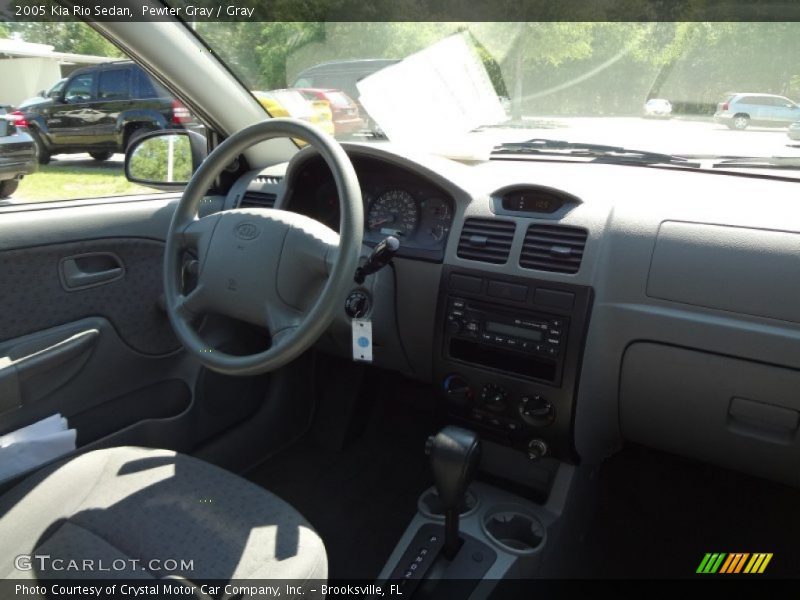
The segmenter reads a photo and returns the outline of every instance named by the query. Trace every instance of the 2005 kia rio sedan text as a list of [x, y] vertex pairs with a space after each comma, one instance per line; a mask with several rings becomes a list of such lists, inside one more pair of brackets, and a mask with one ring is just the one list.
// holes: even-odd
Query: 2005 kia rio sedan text
[[[542, 5], [454, 7], [429, 14], [427, 6], [353, 7], [346, 21], [329, 2], [278, 9], [253, 4], [226, 21], [226, 4], [198, 3], [219, 13], [190, 17], [180, 2], [129, 3], [131, 18], [54, 20], [27, 11], [0, 26], [0, 62], [8, 111], [74, 72], [85, 74], [80, 101], [61, 97], [57, 119], [71, 149], [23, 178], [0, 208], [0, 596], [313, 597], [534, 598], [546, 579], [568, 592], [606, 578], [639, 578], [648, 592], [662, 578], [753, 580], [797, 577], [798, 425], [800, 421], [800, 289], [798, 285], [800, 150], [783, 128], [761, 128], [755, 115], [736, 133], [714, 119], [718, 101], [744, 89], [754, 97], [800, 98], [800, 23], [784, 5], [771, 21], [692, 2], [663, 16], [647, 2], [564, 8], [537, 15]], [[138, 94], [126, 79], [131, 59], [170, 93], [174, 110], [100, 163], [88, 154], [86, 122], [95, 136], [125, 130]], [[318, 85], [299, 76], [346, 64], [371, 65], [359, 78], [324, 81], [324, 97], [303, 97]], [[351, 97], [358, 126], [337, 128], [335, 95]], [[664, 99], [670, 119], [646, 119], [650, 99]], [[281, 117], [260, 99], [281, 92]]]

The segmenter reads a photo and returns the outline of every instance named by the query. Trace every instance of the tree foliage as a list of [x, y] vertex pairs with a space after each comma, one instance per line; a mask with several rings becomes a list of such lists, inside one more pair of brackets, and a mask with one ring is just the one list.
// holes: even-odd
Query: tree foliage
[[[19, 33], [25, 42], [38, 43], [52, 45], [56, 51], [100, 56], [115, 57], [123, 56], [122, 52], [115, 46], [86, 24], [82, 22], [10, 22], [5, 25], [7, 30], [4, 35]], [[0, 36], [4, 32], [0, 30]]]
[[[602, 22], [604, 2], [597, 2], [597, 22], [478, 23], [466, 22], [281, 22], [198, 22], [192, 25], [251, 90], [285, 88], [301, 70], [325, 61], [364, 58], [404, 58], [455, 32], [468, 32], [499, 94], [511, 96], [516, 114], [637, 114], [646, 98], [665, 97], [683, 112], [708, 112], [728, 91], [775, 92], [800, 101], [800, 30], [800, 22], [706, 22], [690, 20], [701, 2], [688, 3], [674, 0], [676, 18], [676, 22]], [[49, 43], [61, 51], [119, 57], [120, 52], [84, 23], [8, 23], [5, 34], [19, 32], [26, 41]], [[321, 12], [319, 0], [277, 0], [271, 6], [277, 20], [286, 10], [295, 15], [299, 4], [309, 16]], [[408, 14], [420, 0], [394, 0]], [[324, 2], [328, 15], [335, 14], [336, 0]], [[638, 0], [616, 0], [613, 5], [637, 4]]]

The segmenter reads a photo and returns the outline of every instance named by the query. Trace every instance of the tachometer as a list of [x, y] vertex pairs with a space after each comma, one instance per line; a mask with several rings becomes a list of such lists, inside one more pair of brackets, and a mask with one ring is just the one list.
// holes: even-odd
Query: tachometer
[[390, 190], [380, 195], [372, 202], [367, 215], [367, 227], [369, 231], [377, 232], [383, 235], [407, 236], [416, 229], [419, 217], [418, 207], [412, 195], [402, 190]]

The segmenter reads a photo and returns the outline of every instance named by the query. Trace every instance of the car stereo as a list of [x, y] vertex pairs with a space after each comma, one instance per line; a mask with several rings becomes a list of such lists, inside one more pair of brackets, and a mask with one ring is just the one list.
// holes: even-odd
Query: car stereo
[[440, 383], [448, 412], [453, 419], [479, 431], [484, 436], [536, 455], [555, 455], [568, 459], [572, 456], [571, 422], [576, 389], [592, 295], [591, 287], [524, 277], [503, 275], [459, 268], [445, 267], [442, 276], [437, 332], [439, 351], [435, 356], [435, 376]]
[[497, 307], [458, 297], [448, 297], [447, 330], [450, 336], [472, 340], [494, 347], [552, 358], [558, 358], [567, 320], [559, 316], [524, 313], [517, 311], [500, 311]]

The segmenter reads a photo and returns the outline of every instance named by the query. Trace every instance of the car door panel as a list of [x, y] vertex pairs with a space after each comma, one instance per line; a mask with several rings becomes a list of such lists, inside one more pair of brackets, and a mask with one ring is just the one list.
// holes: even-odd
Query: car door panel
[[182, 357], [176, 355], [160, 357], [145, 356], [134, 351], [119, 336], [109, 321], [100, 317], [90, 317], [31, 335], [4, 341], [0, 346], [0, 356], [12, 358], [16, 348], [28, 345], [36, 347], [37, 338], [67, 339], [74, 332], [95, 331], [94, 342], [82, 355], [75, 355], [62, 362], [54, 359], [43, 365], [34, 376], [26, 376], [22, 370], [16, 371], [18, 405], [9, 408], [7, 401], [0, 416], [3, 430], [11, 430], [58, 412], [69, 418], [92, 411], [112, 400], [175, 377], [173, 370]]
[[[5, 283], [0, 298], [4, 310], [0, 314], [0, 334], [3, 339], [14, 338], [93, 315], [106, 317], [125, 343], [138, 352], [150, 355], [162, 355], [178, 350], [179, 344], [171, 330], [166, 315], [157, 305], [161, 290], [161, 258], [163, 254], [163, 242], [138, 238], [109, 238], [10, 250], [0, 253], [0, 279]], [[103, 254], [120, 257], [120, 276], [88, 287], [67, 287], [65, 276], [66, 265], [75, 263], [76, 257]], [[87, 278], [100, 273], [83, 273]]]
[[[130, 444], [188, 451], [250, 417], [262, 404], [270, 378], [229, 378], [207, 372], [181, 348], [160, 305], [164, 239], [176, 205], [176, 195], [155, 195], [136, 199], [100, 200], [42, 205], [0, 207], [0, 427], [0, 435], [60, 412], [77, 431], [78, 449]], [[221, 329], [208, 334], [209, 343], [233, 352], [253, 351], [251, 347], [242, 347], [243, 333]], [[201, 215], [222, 209], [221, 197], [210, 197], [202, 203]]]

